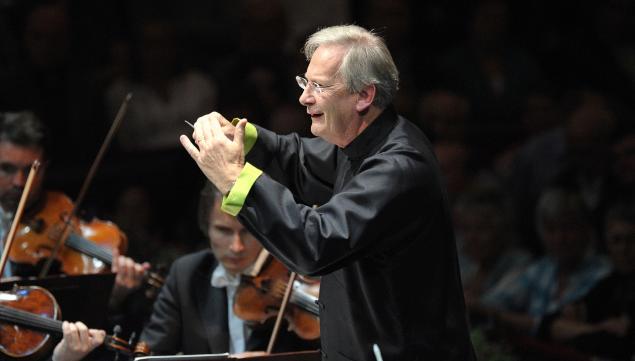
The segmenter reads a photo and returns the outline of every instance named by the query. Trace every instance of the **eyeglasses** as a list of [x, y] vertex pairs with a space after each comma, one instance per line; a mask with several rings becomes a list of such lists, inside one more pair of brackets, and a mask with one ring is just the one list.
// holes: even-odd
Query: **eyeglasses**
[[298, 85], [301, 89], [305, 90], [309, 86], [313, 88], [319, 94], [323, 92], [326, 89], [334, 86], [336, 84], [328, 85], [322, 85], [314, 81], [310, 81], [305, 78], [305, 77], [299, 75], [295, 77]]

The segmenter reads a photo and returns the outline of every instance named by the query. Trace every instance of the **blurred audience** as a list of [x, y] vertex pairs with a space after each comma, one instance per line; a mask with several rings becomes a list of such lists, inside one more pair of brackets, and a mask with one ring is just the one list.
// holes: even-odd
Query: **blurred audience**
[[503, 328], [529, 335], [535, 335], [544, 316], [554, 312], [571, 303], [579, 300], [586, 295], [595, 284], [610, 272], [611, 266], [606, 258], [596, 253], [593, 247], [593, 232], [590, 213], [586, 209], [581, 197], [575, 192], [561, 188], [549, 188], [540, 196], [536, 212], [536, 226], [545, 248], [545, 255], [533, 262], [522, 272], [502, 280], [489, 292], [483, 296], [481, 304], [472, 309], [491, 318]]
[[614, 142], [611, 147], [612, 160], [610, 174], [611, 183], [608, 187], [608, 202], [616, 201], [625, 197], [635, 197], [635, 132], [631, 131], [620, 135]]
[[197, 196], [195, 190], [199, 185], [200, 181], [195, 168], [188, 164], [178, 141], [178, 135], [192, 132], [183, 120], [195, 122], [198, 117], [217, 107], [215, 83], [209, 76], [189, 66], [184, 58], [184, 41], [177, 27], [165, 17], [154, 15], [140, 16], [139, 22], [133, 26], [131, 42], [127, 44], [115, 43], [115, 50], [128, 52], [129, 72], [114, 79], [104, 95], [109, 114], [114, 118], [126, 93], [131, 92], [133, 96], [129, 104], [126, 115], [118, 132], [113, 165], [120, 191], [113, 199], [121, 198], [131, 184], [143, 184], [148, 195], [162, 211], [156, 213], [157, 220], [155, 232], [160, 232], [166, 239], [183, 241], [191, 238], [195, 232], [180, 229], [180, 225], [195, 217], [194, 210], [183, 211], [178, 209], [189, 203], [194, 205]]
[[465, 142], [467, 139], [467, 128], [470, 121], [470, 104], [466, 98], [450, 91], [442, 90], [434, 90], [422, 95], [418, 104], [418, 115], [419, 123], [432, 142], [443, 141], [458, 141]]
[[[0, 111], [30, 109], [44, 122], [57, 142], [51, 149], [51, 155], [56, 161], [49, 174], [50, 183], [55, 187], [66, 192], [76, 192], [92, 160], [107, 129], [103, 110], [99, 97], [104, 85], [96, 82], [91, 70], [75, 53], [77, 45], [73, 36], [74, 29], [68, 2], [63, 1], [39, 1], [28, 4], [24, 2], [16, 11], [23, 17], [16, 27], [16, 52], [18, 56], [14, 67], [0, 70]], [[7, 16], [5, 21], [18, 21]]]
[[182, 50], [182, 40], [173, 24], [163, 19], [147, 19], [137, 26], [133, 43], [129, 47], [132, 67], [131, 72], [124, 77], [115, 79], [106, 92], [106, 102], [109, 113], [113, 118], [126, 94], [132, 92], [135, 100], [130, 102], [126, 119], [118, 133], [119, 147], [125, 152], [140, 151], [156, 151], [171, 150], [180, 146], [174, 136], [184, 131], [184, 120], [195, 121], [198, 116], [216, 107], [216, 87], [208, 76], [191, 68], [187, 68], [180, 57]]
[[[531, 253], [517, 246], [517, 241], [514, 234], [510, 205], [503, 192], [495, 186], [482, 184], [477, 184], [461, 194], [454, 207], [455, 225], [456, 229], [461, 277], [463, 284], [465, 299], [469, 309], [471, 305], [480, 303], [482, 296], [492, 290], [496, 284], [505, 278], [522, 271], [531, 260]], [[471, 315], [471, 324], [473, 328], [484, 320], [479, 320], [477, 315]]]
[[439, 69], [441, 73], [441, 80], [446, 87], [466, 96], [473, 108], [473, 121], [468, 126], [469, 143], [478, 150], [477, 158], [484, 163], [489, 162], [495, 154], [519, 139], [523, 135], [517, 112], [524, 98], [534, 89], [542, 85], [542, 77], [541, 72], [529, 53], [513, 40], [511, 29], [512, 17], [509, 4], [503, 0], [487, 0], [477, 2], [467, 25], [469, 34], [464, 44], [453, 48], [439, 59]]
[[580, 301], [566, 306], [553, 316], [546, 318], [542, 325], [542, 331], [552, 339], [563, 342], [589, 354], [612, 360], [631, 360], [635, 353], [635, 273], [635, 204], [632, 198], [614, 203], [609, 209], [606, 216], [605, 239], [607, 251], [614, 267], [613, 272], [601, 281]]
[[[545, 133], [529, 139], [519, 150], [512, 164], [508, 186], [511, 192], [519, 218], [518, 228], [525, 236], [524, 241], [530, 249], [536, 253], [543, 252], [535, 235], [533, 211], [538, 195], [548, 186], [556, 184], [565, 185], [578, 191], [586, 207], [599, 219], [604, 206], [608, 183], [608, 174], [610, 163], [610, 143], [617, 125], [617, 118], [608, 99], [602, 95], [591, 91], [573, 92], [565, 101], [565, 117], [563, 125]], [[596, 222], [595, 226], [601, 226]]]
[[472, 180], [473, 174], [470, 168], [470, 149], [464, 144], [457, 141], [441, 141], [434, 144], [433, 148], [441, 169], [443, 178], [451, 203], [455, 201], [456, 197], [462, 193]]

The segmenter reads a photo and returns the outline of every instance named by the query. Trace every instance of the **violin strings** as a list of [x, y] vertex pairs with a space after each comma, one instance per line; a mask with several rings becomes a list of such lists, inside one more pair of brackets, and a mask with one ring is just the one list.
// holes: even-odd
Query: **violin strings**
[[[319, 315], [319, 308], [315, 301], [317, 298], [313, 296], [300, 291], [298, 289], [294, 289], [292, 293], [290, 302], [313, 314], [317, 316]], [[286, 283], [281, 280], [275, 280], [272, 288], [272, 292], [273, 296], [278, 298], [282, 298], [286, 289]]]
[[105, 263], [112, 264], [112, 259], [113, 257], [111, 252], [103, 247], [101, 247], [75, 234], [71, 234], [68, 238], [66, 245], [80, 252], [98, 259]]
[[314, 301], [318, 299], [311, 295], [295, 290], [291, 296], [291, 302], [299, 306], [305, 310], [317, 316], [319, 315], [319, 307]]
[[38, 315], [28, 312], [0, 305], [0, 319], [14, 323], [20, 324], [29, 327], [34, 327], [48, 331], [59, 333], [62, 333], [62, 322], [57, 320]]
[[[113, 255], [111, 251], [104, 247], [98, 245], [76, 234], [70, 234], [66, 242], [67, 246], [86, 255], [93, 257], [107, 264], [112, 265], [113, 261]], [[160, 288], [164, 282], [164, 278], [155, 272], [145, 272], [145, 276], [152, 287]]]
[[303, 309], [317, 316], [319, 315], [319, 308], [317, 304], [315, 302], [300, 296], [301, 297], [294, 298], [292, 295], [292, 300], [291, 302], [297, 305]]

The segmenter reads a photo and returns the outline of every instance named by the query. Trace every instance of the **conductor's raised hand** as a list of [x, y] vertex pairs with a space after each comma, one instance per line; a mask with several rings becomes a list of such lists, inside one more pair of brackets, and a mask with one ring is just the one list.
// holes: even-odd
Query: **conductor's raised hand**
[[[225, 118], [218, 112], [213, 112], [198, 118], [199, 120], [204, 119], [213, 119], [213, 118], [217, 119], [220, 124], [224, 134], [231, 140], [233, 140], [235, 128], [233, 124]], [[192, 135], [193, 139], [197, 139], [196, 126], [194, 124], [194, 131]]]
[[244, 138], [246, 119], [242, 119], [234, 126], [218, 113], [214, 112], [197, 119], [194, 125], [195, 129], [192, 136], [196, 145], [193, 144], [187, 136], [181, 134], [180, 141], [186, 150], [194, 160], [207, 178], [224, 194], [228, 193], [244, 166]]

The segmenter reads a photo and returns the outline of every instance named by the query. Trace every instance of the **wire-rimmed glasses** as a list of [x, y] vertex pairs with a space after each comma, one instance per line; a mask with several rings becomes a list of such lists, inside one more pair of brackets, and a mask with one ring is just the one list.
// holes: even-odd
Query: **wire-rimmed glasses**
[[322, 85], [314, 81], [310, 81], [305, 78], [305, 77], [298, 75], [295, 77], [299, 87], [304, 90], [308, 87], [314, 88], [317, 93], [322, 93], [324, 90], [334, 86], [336, 84], [326, 85]]

